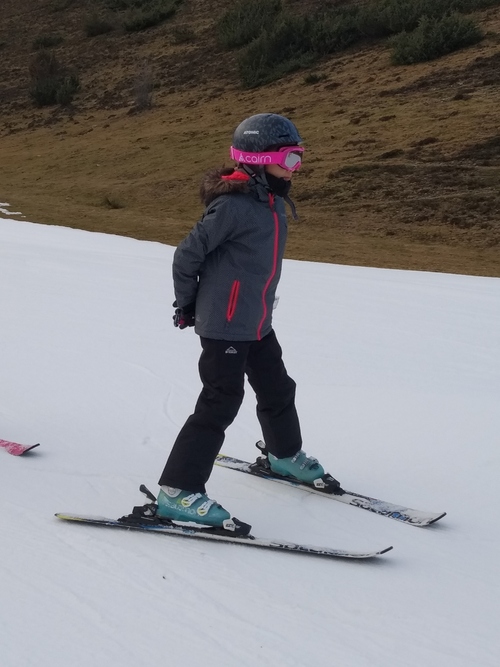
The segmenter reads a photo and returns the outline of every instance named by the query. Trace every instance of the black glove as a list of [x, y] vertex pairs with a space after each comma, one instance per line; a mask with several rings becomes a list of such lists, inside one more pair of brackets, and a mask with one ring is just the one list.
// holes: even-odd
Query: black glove
[[173, 306], [176, 309], [173, 318], [174, 326], [180, 328], [181, 330], [195, 325], [195, 303], [188, 304], [188, 305], [182, 308], [177, 307], [177, 301], [174, 301]]

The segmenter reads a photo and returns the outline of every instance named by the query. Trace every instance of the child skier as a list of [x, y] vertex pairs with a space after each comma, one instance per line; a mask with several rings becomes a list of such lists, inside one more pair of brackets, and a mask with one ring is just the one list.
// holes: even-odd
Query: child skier
[[246, 118], [235, 130], [230, 153], [237, 164], [236, 168], [216, 169], [206, 174], [200, 192], [206, 209], [201, 219], [176, 250], [173, 263], [175, 302], [174, 325], [182, 329], [194, 326], [203, 346], [198, 368], [203, 386], [194, 411], [179, 433], [159, 481], [157, 517], [178, 521], [193, 521], [200, 524], [235, 531], [235, 526], [226, 510], [207, 496], [205, 486], [224, 439], [225, 431], [235, 418], [243, 399], [245, 374], [257, 397], [257, 413], [266, 445], [266, 452], [272, 472], [313, 485], [326, 475], [322, 466], [303, 451], [299, 422], [295, 406], [295, 383], [288, 375], [282, 360], [282, 351], [272, 328], [272, 314], [287, 236], [287, 225], [284, 201], [289, 203], [295, 216], [294, 205], [288, 197], [293, 172], [300, 167], [303, 153], [302, 140], [294, 124], [288, 119], [277, 114], [263, 113]]

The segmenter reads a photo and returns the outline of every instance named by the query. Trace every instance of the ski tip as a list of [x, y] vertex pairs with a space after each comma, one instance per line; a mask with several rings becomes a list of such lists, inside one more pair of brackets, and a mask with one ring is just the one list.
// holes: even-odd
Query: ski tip
[[26, 445], [4, 440], [0, 440], [0, 447], [6, 450], [10, 454], [17, 457], [22, 456], [29, 452], [40, 445], [40, 443], [33, 445]]
[[447, 513], [445, 512], [443, 512], [428, 522], [426, 525], [431, 525], [435, 523], [447, 515]]
[[393, 546], [390, 546], [386, 548], [380, 551], [379, 551], [377, 555], [382, 555], [392, 550], [393, 550]]
[[75, 521], [76, 519], [73, 515], [65, 513], [56, 513], [55, 512], [54, 517], [65, 521]]
[[26, 447], [25, 451], [21, 454], [24, 455], [30, 452], [36, 448], [40, 446], [40, 443], [38, 443], [31, 446]]

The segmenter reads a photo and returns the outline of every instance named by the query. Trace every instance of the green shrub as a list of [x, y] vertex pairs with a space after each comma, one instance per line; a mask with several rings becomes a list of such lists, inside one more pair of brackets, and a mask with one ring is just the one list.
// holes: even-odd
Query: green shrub
[[[392, 43], [397, 53], [394, 57], [394, 63], [400, 59], [411, 61], [434, 58], [476, 42], [480, 39], [478, 27], [456, 12], [467, 13], [481, 8], [500, 5], [500, 0], [369, 0], [363, 3], [338, 6], [318, 12], [297, 16], [280, 9], [282, 4], [261, 0], [240, 0], [236, 6], [224, 15], [217, 25], [219, 43], [226, 48], [239, 47], [251, 40], [238, 56], [239, 75], [243, 85], [250, 88], [268, 83], [302, 67], [308, 67], [322, 57], [343, 50], [367, 37], [380, 38], [402, 34], [401, 39]], [[263, 19], [264, 7], [271, 8], [274, 14]]]
[[84, 29], [85, 33], [87, 37], [94, 37], [99, 35], [106, 34], [114, 30], [114, 25], [109, 21], [95, 13], [85, 18]]
[[238, 0], [232, 8], [223, 15], [216, 25], [216, 34], [218, 43], [220, 47], [228, 50], [246, 45], [259, 36], [263, 30], [273, 24], [282, 9], [282, 0]]
[[421, 18], [418, 27], [410, 33], [403, 32], [392, 38], [391, 43], [393, 49], [392, 56], [392, 63], [399, 65], [406, 65], [431, 60], [465, 47], [478, 43], [484, 36], [479, 26], [472, 20], [458, 14], [452, 14], [438, 19], [425, 16]]
[[297, 17], [288, 16], [280, 22], [272, 32], [265, 31], [256, 39], [239, 55], [238, 63], [240, 78], [245, 87], [252, 88], [275, 80], [302, 67], [312, 64], [314, 59], [312, 54], [307, 52], [306, 38], [308, 20]]
[[152, 69], [149, 63], [145, 63], [137, 74], [134, 86], [134, 99], [135, 103], [134, 108], [135, 111], [143, 111], [152, 108], [153, 104], [154, 78]]
[[134, 3], [126, 0], [104, 0], [104, 5], [109, 9], [116, 12], [121, 11], [132, 8]]
[[315, 53], [319, 56], [327, 55], [333, 53], [343, 50], [355, 42], [359, 40], [361, 36], [356, 23], [357, 13], [357, 9], [347, 8], [316, 15], [310, 18], [305, 27], [307, 49]]
[[182, 0], [103, 0], [104, 5], [107, 10], [118, 13], [125, 13], [121, 20], [124, 29], [128, 32], [134, 32], [142, 30], [158, 25], [175, 14]]
[[30, 95], [36, 104], [41, 107], [55, 103], [57, 90], [61, 75], [60, 66], [53, 52], [42, 50], [30, 60], [29, 71], [31, 80], [30, 91]]
[[131, 6], [123, 22], [123, 26], [127, 32], [136, 32], [158, 25], [167, 19], [175, 15], [179, 4], [179, 0], [153, 0], [145, 1], [135, 0], [135, 4]]
[[244, 86], [250, 88], [274, 81], [291, 72], [310, 66], [322, 56], [342, 50], [357, 40], [359, 35], [354, 23], [354, 12], [337, 12], [312, 16], [298, 17], [284, 14], [271, 31], [265, 31], [242, 52], [238, 59], [240, 77]]
[[64, 40], [63, 36], [57, 35], [41, 35], [34, 40], [32, 46], [33, 50], [47, 49], [55, 47], [61, 44]]
[[59, 63], [53, 52], [46, 50], [41, 50], [30, 60], [29, 71], [31, 81], [29, 91], [30, 96], [35, 104], [40, 107], [58, 104], [66, 105], [70, 103], [79, 87], [79, 81], [77, 75], [68, 73]]
[[373, 37], [384, 37], [396, 34], [403, 31], [409, 32], [417, 28], [420, 20], [424, 15], [430, 18], [441, 18], [453, 12], [468, 13], [491, 6], [500, 5], [500, 0], [370, 0], [370, 2], [358, 8], [356, 24], [362, 34]]
[[366, 5], [360, 8], [357, 18], [357, 26], [362, 34], [372, 37], [384, 37], [396, 34], [404, 30], [410, 31], [416, 28], [422, 15], [437, 16], [446, 13], [445, 5], [449, 4], [449, 0], [373, 0]]
[[149, 5], [151, 5], [152, 0], [104, 0], [106, 6], [113, 11], [117, 12], [126, 10], [135, 9], [140, 9], [145, 8]]
[[56, 103], [65, 106], [71, 104], [77, 91], [79, 90], [80, 84], [78, 76], [74, 74], [66, 75], [61, 79], [56, 92]]

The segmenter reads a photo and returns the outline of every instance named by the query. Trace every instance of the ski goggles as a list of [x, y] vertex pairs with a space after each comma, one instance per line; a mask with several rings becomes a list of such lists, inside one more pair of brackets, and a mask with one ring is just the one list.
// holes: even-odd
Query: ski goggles
[[245, 152], [231, 146], [230, 151], [230, 155], [232, 159], [239, 163], [258, 166], [263, 166], [271, 164], [276, 164], [288, 171], [292, 172], [298, 170], [301, 165], [304, 148], [297, 146], [290, 146], [281, 148], [276, 151], [262, 152]]

